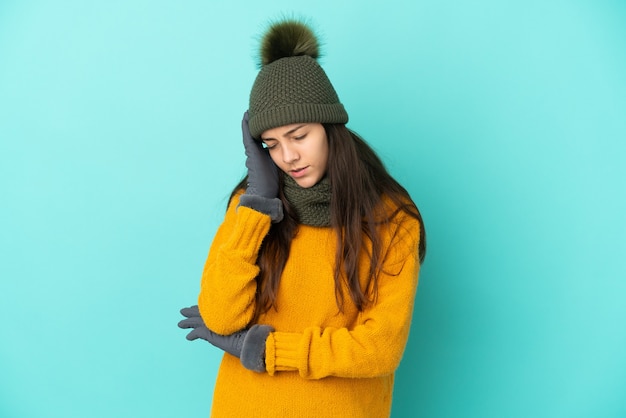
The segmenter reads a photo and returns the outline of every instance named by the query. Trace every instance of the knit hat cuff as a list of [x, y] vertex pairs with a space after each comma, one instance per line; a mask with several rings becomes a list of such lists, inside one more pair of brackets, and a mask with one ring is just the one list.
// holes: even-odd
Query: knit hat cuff
[[253, 138], [259, 139], [262, 133], [266, 130], [295, 123], [340, 123], [344, 124], [348, 122], [348, 114], [341, 103], [323, 104], [317, 104], [303, 103], [301, 104], [291, 104], [280, 107], [271, 108], [261, 113], [257, 113], [252, 116], [249, 121], [250, 132]]

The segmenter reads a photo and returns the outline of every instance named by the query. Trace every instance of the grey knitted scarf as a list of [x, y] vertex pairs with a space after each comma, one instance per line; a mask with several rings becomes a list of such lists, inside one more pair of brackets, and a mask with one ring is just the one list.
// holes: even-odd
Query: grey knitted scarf
[[283, 190], [286, 198], [297, 214], [300, 223], [307, 225], [321, 227], [330, 226], [330, 201], [331, 195], [330, 182], [326, 176], [320, 182], [309, 188], [303, 188], [298, 185], [293, 178], [285, 174], [284, 177], [284, 186]]

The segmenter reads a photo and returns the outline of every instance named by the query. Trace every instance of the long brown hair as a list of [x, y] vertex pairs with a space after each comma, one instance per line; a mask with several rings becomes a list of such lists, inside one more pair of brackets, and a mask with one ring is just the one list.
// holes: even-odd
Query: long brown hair
[[[382, 268], [383, 249], [379, 226], [390, 221], [402, 211], [420, 222], [419, 261], [423, 262], [426, 251], [426, 236], [421, 214], [406, 190], [389, 174], [381, 160], [370, 146], [357, 134], [342, 124], [324, 124], [329, 146], [327, 174], [331, 187], [331, 199], [330, 203], [331, 225], [336, 231], [338, 243], [335, 258], [335, 294], [338, 307], [342, 311], [345, 298], [342, 289], [342, 279], [346, 282], [352, 302], [361, 311], [376, 299], [378, 278]], [[257, 262], [261, 270], [257, 279], [256, 309], [257, 315], [267, 311], [275, 305], [281, 275], [289, 255], [290, 245], [298, 226], [297, 216], [282, 192], [282, 177], [280, 175], [280, 196], [283, 203], [284, 219], [272, 225], [262, 245]], [[362, 287], [359, 278], [359, 258], [366, 251], [370, 260], [367, 278]], [[392, 213], [384, 213], [384, 218], [380, 216], [383, 196], [391, 200], [395, 209]], [[240, 190], [245, 188], [247, 177], [232, 190], [231, 199]], [[365, 247], [368, 240], [371, 247]]]

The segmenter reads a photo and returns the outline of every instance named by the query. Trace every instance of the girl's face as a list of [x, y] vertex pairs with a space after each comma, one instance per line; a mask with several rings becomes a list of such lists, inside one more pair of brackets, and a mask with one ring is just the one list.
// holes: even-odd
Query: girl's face
[[272, 159], [279, 168], [294, 179], [298, 185], [304, 188], [312, 187], [320, 181], [326, 173], [329, 149], [326, 133], [322, 124], [316, 123], [296, 123], [267, 130], [261, 135], [261, 139], [267, 148]]

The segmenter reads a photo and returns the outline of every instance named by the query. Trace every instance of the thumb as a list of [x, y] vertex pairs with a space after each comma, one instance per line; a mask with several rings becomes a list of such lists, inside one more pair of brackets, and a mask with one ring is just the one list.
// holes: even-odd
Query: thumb
[[191, 332], [187, 334], [186, 339], [190, 341], [193, 341], [199, 338], [202, 338], [202, 334], [203, 329], [199, 328], [194, 328]]

